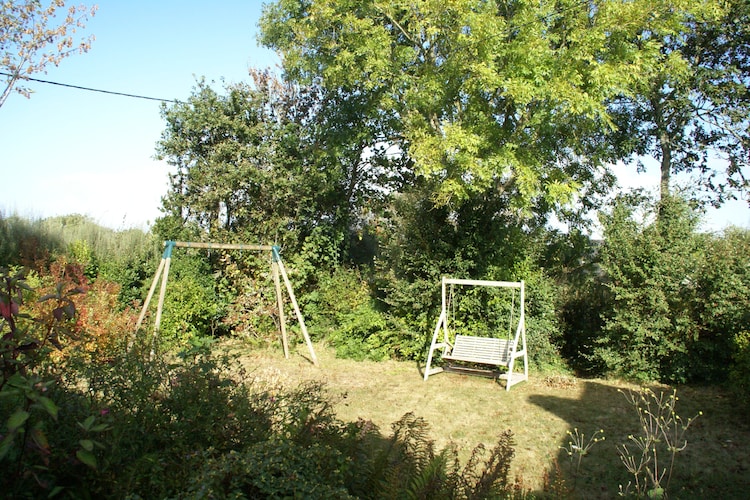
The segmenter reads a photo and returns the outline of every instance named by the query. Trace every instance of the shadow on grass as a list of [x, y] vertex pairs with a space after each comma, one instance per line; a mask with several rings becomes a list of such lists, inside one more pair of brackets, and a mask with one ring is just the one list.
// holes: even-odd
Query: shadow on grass
[[[629, 389], [594, 381], [578, 381], [583, 387], [574, 398], [540, 395], [529, 395], [529, 402], [565, 420], [572, 434], [559, 437], [559, 451], [547, 468], [551, 472], [549, 492], [555, 496], [569, 496], [575, 498], [609, 498], [619, 496], [620, 487], [625, 487], [633, 478], [622, 463], [616, 446], [628, 443], [628, 436], [640, 434], [638, 414], [626, 396]], [[673, 498], [746, 498], [750, 487], [750, 427], [745, 412], [732, 405], [730, 397], [719, 388], [680, 388], [677, 395], [679, 399], [675, 411], [685, 420], [704, 412], [686, 431], [687, 447], [677, 455], [668, 494]], [[578, 444], [586, 445], [599, 430], [606, 440], [593, 443], [578, 465], [576, 454], [570, 455], [571, 446]], [[672, 389], [667, 387], [653, 387], [655, 393], [671, 394]], [[575, 439], [576, 433], [583, 438], [577, 443]]]

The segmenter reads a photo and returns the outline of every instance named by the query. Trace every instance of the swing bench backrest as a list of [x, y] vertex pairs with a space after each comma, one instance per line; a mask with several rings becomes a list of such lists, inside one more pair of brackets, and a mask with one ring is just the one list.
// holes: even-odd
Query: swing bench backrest
[[513, 341], [508, 339], [478, 337], [463, 335], [456, 335], [453, 347], [450, 353], [442, 356], [444, 359], [493, 365], [500, 365], [507, 366], [511, 358], [511, 351], [513, 347]]

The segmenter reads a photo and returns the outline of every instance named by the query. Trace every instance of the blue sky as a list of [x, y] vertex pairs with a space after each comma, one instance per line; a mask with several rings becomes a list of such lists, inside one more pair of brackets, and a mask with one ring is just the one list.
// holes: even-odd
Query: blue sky
[[[35, 92], [30, 99], [14, 93], [0, 109], [0, 212], [34, 218], [79, 213], [113, 229], [146, 228], [159, 216], [160, 199], [168, 190], [169, 165], [154, 159], [155, 146], [164, 128], [159, 102], [102, 94], [32, 82], [27, 85]], [[96, 15], [89, 20], [86, 32], [96, 36], [90, 52], [70, 57], [36, 78], [68, 84], [167, 99], [184, 99], [189, 96], [198, 77], [221, 86], [222, 79], [228, 82], [246, 81], [248, 67], [264, 68], [277, 65], [279, 60], [273, 53], [257, 46], [256, 35], [262, 2], [258, 0], [208, 2], [192, 0], [127, 1], [101, 0]], [[710, 211], [704, 227], [709, 230], [721, 230], [729, 224], [750, 227], [750, 210], [745, 202], [734, 202], [719, 211]], [[658, 174], [653, 170], [646, 174], [635, 174], [635, 167], [618, 168], [622, 185], [654, 188], [658, 183]]]
[[[27, 85], [35, 92], [30, 99], [14, 93], [0, 110], [0, 212], [34, 218], [80, 213], [114, 229], [145, 228], [159, 215], [160, 198], [167, 192], [169, 167], [165, 163], [154, 160], [155, 146], [164, 128], [159, 102], [102, 94], [32, 82]], [[74, 85], [168, 99], [186, 99], [190, 94], [198, 77], [220, 86], [222, 79], [232, 82], [247, 80], [247, 67], [262, 68], [279, 64], [273, 52], [257, 47], [256, 28], [261, 10], [261, 1], [133, 1], [99, 0], [97, 14], [89, 20], [86, 31], [97, 37], [88, 53], [71, 57], [36, 78]]]

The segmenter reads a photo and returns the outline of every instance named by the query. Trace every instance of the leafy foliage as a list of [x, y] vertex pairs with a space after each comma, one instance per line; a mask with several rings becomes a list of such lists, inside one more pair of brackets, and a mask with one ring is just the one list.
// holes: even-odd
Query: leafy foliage
[[[510, 465], [514, 454], [512, 434], [509, 430], [502, 433], [496, 445], [488, 452], [483, 445], [476, 446], [464, 467], [460, 465], [456, 449], [451, 447], [437, 451], [427, 434], [428, 428], [425, 420], [408, 413], [392, 425], [393, 435], [376, 454], [373, 471], [383, 471], [374, 477], [381, 479], [376, 483], [381, 499], [402, 496], [409, 498], [457, 498], [474, 499], [503, 497], [511, 491], [509, 476]], [[367, 499], [374, 497], [366, 494]]]
[[695, 311], [698, 322], [701, 326], [701, 334], [695, 346], [696, 355], [692, 363], [699, 379], [713, 382], [725, 380], [728, 366], [736, 359], [734, 376], [750, 373], [743, 361], [741, 349], [737, 350], [742, 344], [743, 332], [750, 319], [750, 272], [746, 257], [750, 247], [750, 232], [746, 229], [730, 228], [720, 237], [712, 237], [706, 242], [705, 253], [706, 263], [697, 284], [698, 296]]
[[399, 340], [394, 338], [385, 315], [377, 309], [377, 305], [371, 296], [370, 284], [355, 270], [339, 268], [331, 277], [323, 280], [317, 294], [318, 300], [316, 305], [320, 313], [316, 317], [319, 328], [325, 329], [325, 339], [335, 347], [338, 356], [355, 359], [385, 360], [396, 353], [396, 344]]
[[[76, 308], [72, 298], [83, 290], [64, 280], [54, 287], [54, 292], [40, 296], [27, 282], [23, 271], [11, 273], [1, 268], [0, 313], [2, 317], [0, 324], [0, 419], [5, 425], [5, 432], [0, 438], [0, 463], [4, 463], [5, 473], [1, 479], [5, 490], [11, 495], [32, 492], [34, 488], [22, 487], [30, 479], [43, 490], [54, 487], [54, 466], [70, 459], [70, 454], [76, 453], [77, 463], [96, 468], [96, 460], [91, 451], [100, 444], [91, 438], [92, 434], [104, 430], [91, 419], [76, 423], [77, 414], [69, 422], [59, 423], [61, 402], [55, 395], [55, 380], [48, 378], [42, 369], [49, 358], [52, 348], [63, 349], [63, 343], [78, 339], [74, 329]], [[58, 447], [54, 437], [59, 430], [66, 434], [67, 442]], [[32, 314], [26, 313], [26, 303], [38, 299]], [[80, 430], [70, 429], [77, 424]]]
[[75, 337], [74, 327], [75, 305], [71, 297], [82, 292], [82, 289], [70, 283], [62, 282], [57, 285], [52, 293], [46, 294], [38, 298], [37, 308], [38, 314], [34, 316], [20, 313], [21, 308], [26, 300], [32, 300], [32, 290], [26, 282], [23, 270], [13, 273], [5, 269], [0, 269], [0, 277], [2, 281], [2, 288], [0, 292], [0, 313], [3, 319], [0, 331], [2, 335], [0, 347], [0, 372], [2, 376], [0, 387], [6, 383], [9, 378], [17, 374], [23, 375], [27, 373], [30, 366], [36, 366], [49, 352], [53, 348], [62, 349], [62, 343], [66, 337]]
[[[629, 204], [623, 198], [605, 218], [605, 241], [601, 250], [606, 295], [601, 302], [603, 326], [600, 334], [594, 333], [590, 339], [592, 351], [590, 360], [608, 372], [628, 377], [669, 382], [706, 381], [714, 382], [726, 380], [732, 354], [732, 346], [746, 322], [748, 279], [744, 258], [739, 257], [747, 247], [747, 231], [730, 230], [722, 237], [696, 233], [698, 217], [683, 200], [671, 198], [656, 205], [642, 201]], [[639, 222], [635, 214], [637, 208], [646, 221]]]
[[[238, 241], [280, 244], [289, 254], [299, 252], [307, 238], [320, 228], [331, 229], [333, 234], [346, 234], [356, 222], [359, 211], [366, 202], [371, 205], [381, 197], [380, 192], [399, 180], [390, 178], [389, 162], [377, 148], [364, 152], [374, 141], [354, 133], [359, 127], [335, 93], [327, 94], [314, 85], [298, 86], [280, 80], [269, 72], [252, 71], [252, 84], [228, 84], [224, 96], [200, 81], [190, 101], [162, 110], [168, 127], [159, 146], [159, 156], [176, 167], [169, 194], [165, 200], [165, 219], [174, 219], [177, 226], [193, 224], [199, 234], [210, 241], [225, 241], [230, 235]], [[345, 134], [349, 142], [342, 142]]]
[[[408, 493], [421, 497], [436, 492], [439, 498], [486, 498], [488, 493], [505, 491], [513, 450], [509, 432], [505, 434], [484, 463], [480, 458], [482, 448], [477, 448], [468, 465], [461, 471], [453, 449], [435, 453], [425, 422], [408, 414], [395, 425], [392, 438], [386, 439], [367, 421], [347, 425], [336, 419], [322, 385], [313, 383], [289, 389], [259, 378], [251, 379], [230, 355], [223, 355], [208, 343], [196, 342], [169, 362], [164, 358], [147, 356], [149, 343], [138, 342], [128, 351], [110, 345], [107, 359], [93, 358], [83, 350], [72, 351], [64, 364], [42, 356], [3, 364], [0, 407], [6, 431], [0, 440], [0, 462], [5, 467], [0, 483], [8, 496], [65, 494], [72, 496], [205, 498], [301, 496], [307, 498], [386, 498], [384, 490], [395, 494]], [[19, 280], [6, 275], [3, 308], [3, 326], [14, 332], [14, 319], [25, 316], [12, 304], [23, 305], [16, 297]], [[4, 331], [4, 356], [13, 345], [13, 339]], [[450, 464], [442, 459], [449, 455], [453, 460]]]
[[[553, 283], [537, 263], [541, 254], [543, 229], [530, 226], [523, 227], [506, 194], [490, 191], [466, 201], [454, 210], [434, 204], [423, 190], [415, 189], [396, 198], [391, 216], [391, 226], [382, 230], [382, 250], [376, 261], [375, 277], [384, 311], [392, 320], [400, 342], [399, 348], [406, 357], [419, 359], [426, 354], [428, 337], [439, 315], [440, 301], [440, 281], [442, 276], [513, 281], [523, 280], [527, 281], [526, 314], [530, 354], [536, 366], [559, 366], [560, 325], [554, 308], [557, 292]], [[481, 295], [482, 291], [460, 291], [460, 321], [477, 336], [492, 335], [507, 336], [511, 304], [511, 296]]]
[[5, 87], [0, 95], [0, 108], [14, 90], [29, 98], [31, 92], [26, 88], [18, 85], [19, 80], [25, 80], [32, 74], [43, 72], [48, 65], [52, 64], [56, 66], [64, 59], [75, 53], [83, 53], [89, 50], [94, 37], [90, 36], [76, 40], [76, 30], [84, 28], [88, 17], [95, 14], [97, 7], [73, 6], [66, 10], [63, 1], [50, 2], [48, 7], [43, 7], [39, 1], [28, 0], [24, 1], [3, 3], [0, 13], [0, 67], [5, 78]]
[[609, 298], [606, 286], [606, 277], [601, 266], [600, 243], [576, 230], [568, 233], [553, 231], [548, 234], [547, 249], [543, 259], [559, 290], [556, 298], [555, 307], [559, 315], [562, 330], [561, 353], [570, 367], [584, 374], [601, 374], [603, 370], [590, 355], [596, 339], [600, 334], [603, 322], [601, 314]]
[[692, 313], [695, 297], [694, 288], [704, 261], [698, 237], [694, 235], [697, 219], [682, 201], [667, 199], [660, 203], [661, 215], [657, 222], [641, 225], [633, 217], [633, 208], [627, 206], [624, 200], [615, 206], [611, 215], [604, 218], [605, 242], [602, 248], [602, 262], [609, 278], [608, 286], [612, 302], [602, 313], [604, 318], [603, 334], [592, 354], [606, 365], [608, 370], [622, 376], [640, 378], [645, 380], [686, 381], [692, 378], [690, 352], [699, 335], [699, 328]]
[[159, 331], [163, 339], [183, 346], [202, 337], [210, 337], [221, 332], [222, 320], [226, 314], [227, 298], [218, 296], [212, 272], [204, 256], [194, 252], [186, 252], [178, 258], [172, 259], [168, 281], [169, 290], [165, 297], [162, 320]]
[[750, 333], [746, 331], [740, 331], [734, 338], [734, 343], [732, 353], [732, 366], [730, 370], [729, 379], [731, 386], [738, 395], [744, 405], [750, 404]]
[[158, 246], [153, 235], [137, 229], [117, 231], [102, 227], [87, 217], [79, 215], [68, 215], [37, 220], [27, 220], [16, 216], [0, 217], [0, 232], [4, 236], [0, 240], [0, 265], [8, 267], [20, 265], [44, 274], [55, 258], [63, 257], [82, 267], [83, 272], [89, 281], [94, 281], [98, 278], [121, 285], [117, 309], [132, 305], [134, 301], [141, 300], [149, 281], [153, 276], [158, 260]]
[[547, 209], [568, 204], [577, 193], [592, 201], [599, 186], [607, 186], [611, 178], [604, 173], [604, 163], [622, 157], [607, 145], [606, 132], [615, 128], [607, 113], [608, 100], [633, 91], [643, 78], [662, 65], [661, 51], [665, 45], [648, 33], [672, 30], [689, 22], [692, 4], [663, 2], [541, 2], [537, 3], [421, 0], [417, 2], [391, 2], [372, 0], [361, 2], [279, 0], [266, 6], [261, 21], [261, 42], [282, 53], [287, 77], [296, 82], [321, 82], [326, 88], [363, 96], [369, 113], [386, 132], [386, 141], [408, 155], [417, 173], [436, 182], [436, 200], [457, 205], [471, 195], [493, 189], [511, 193], [514, 207], [545, 205]]
[[690, 175], [692, 196], [717, 206], [747, 191], [748, 146], [746, 140], [750, 124], [747, 119], [749, 102], [747, 97], [750, 86], [750, 33], [747, 29], [750, 12], [745, 1], [710, 1], [690, 4], [683, 23], [671, 23], [659, 29], [647, 24], [642, 28], [651, 43], [657, 40], [663, 46], [658, 57], [660, 63], [644, 74], [643, 80], [630, 95], [619, 96], [610, 103], [611, 114], [619, 130], [611, 137], [614, 145], [621, 148], [630, 161], [639, 161], [646, 154], [658, 160], [661, 173], [660, 185], [661, 197], [665, 198], [676, 193], [671, 181], [675, 174], [686, 173]]

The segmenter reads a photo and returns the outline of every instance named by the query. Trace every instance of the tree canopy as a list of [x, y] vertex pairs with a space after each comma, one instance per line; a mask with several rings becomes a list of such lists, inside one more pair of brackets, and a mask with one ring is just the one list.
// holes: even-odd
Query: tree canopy
[[667, 198], [671, 192], [670, 182], [674, 174], [683, 173], [693, 174], [695, 195], [718, 205], [748, 190], [750, 186], [746, 174], [750, 158], [750, 22], [750, 8], [745, 0], [731, 0], [724, 9], [724, 2], [707, 2], [704, 9], [694, 11], [686, 23], [674, 30], [658, 31], [644, 31], [643, 35], [659, 41], [661, 48], [658, 58], [661, 62], [635, 87], [631, 95], [618, 96], [609, 107], [620, 132], [612, 138], [623, 147], [623, 154], [631, 159], [647, 156], [655, 157], [660, 163], [661, 178], [660, 187], [661, 198]]
[[616, 125], [609, 114], [608, 103], [617, 96], [633, 96], [638, 86], [662, 64], [665, 42], [649, 33], [676, 33], [711, 6], [712, 2], [622, 1], [581, 2], [569, 0], [540, 2], [459, 0], [386, 1], [382, 0], [279, 0], [266, 6], [261, 22], [261, 42], [282, 54], [287, 77], [295, 81], [314, 82], [365, 98], [377, 112], [369, 113], [388, 128], [385, 138], [410, 156], [417, 172], [439, 181], [435, 198], [440, 204], [466, 200], [470, 193], [493, 189], [512, 192], [515, 207], [543, 212], [564, 205], [582, 194], [585, 198], [612, 183], [605, 165], [621, 157], [622, 151], [607, 142]]
[[298, 248], [307, 236], [324, 227], [338, 234], [339, 242], [363, 214], [365, 208], [373, 209], [385, 192], [394, 189], [401, 177], [397, 161], [392, 161], [355, 117], [359, 116], [356, 100], [314, 85], [301, 86], [282, 81], [271, 73], [252, 70], [252, 82], [226, 85], [226, 94], [220, 94], [205, 82], [199, 82], [190, 100], [162, 109], [167, 125], [158, 147], [158, 155], [176, 168], [171, 177], [171, 188], [164, 200], [165, 212], [181, 224], [191, 225], [218, 241], [232, 235], [249, 241], [277, 242]]

